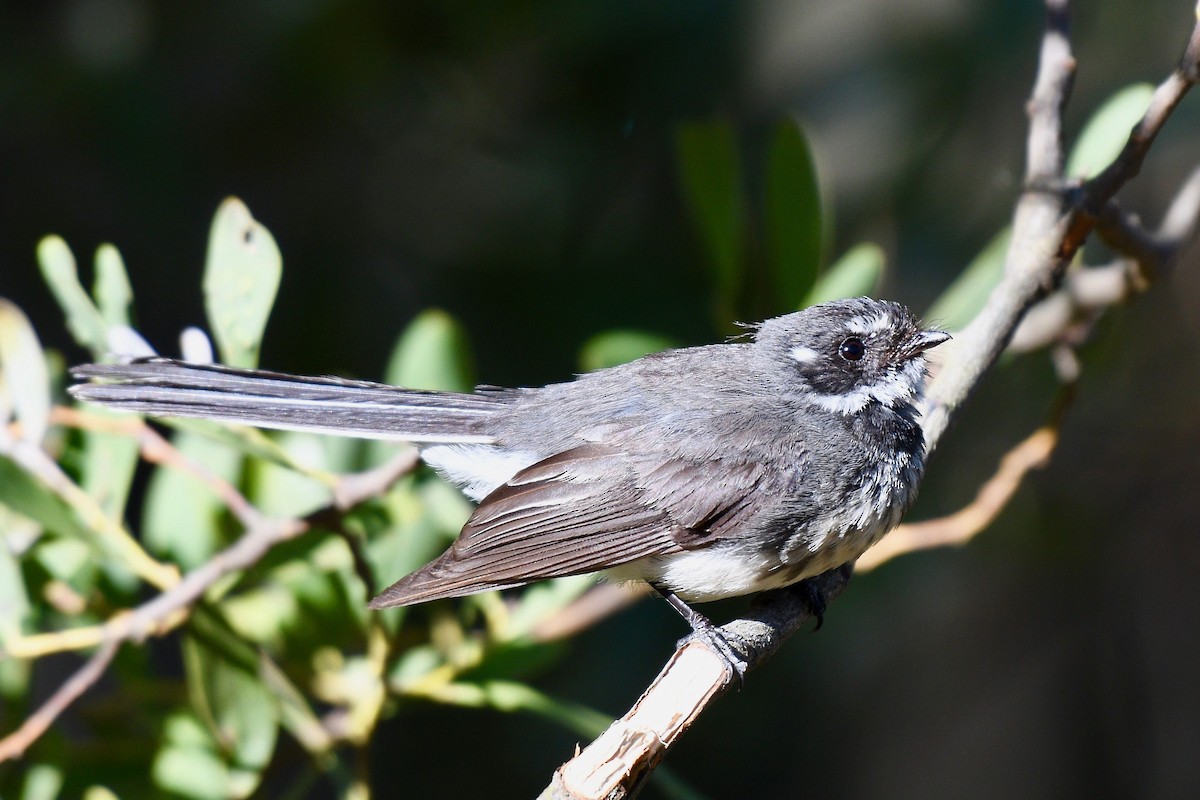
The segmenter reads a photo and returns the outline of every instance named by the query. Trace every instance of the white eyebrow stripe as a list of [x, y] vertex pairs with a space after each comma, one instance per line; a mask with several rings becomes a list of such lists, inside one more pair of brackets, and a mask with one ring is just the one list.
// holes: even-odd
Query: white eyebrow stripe
[[821, 355], [815, 350], [805, 346], [796, 346], [789, 351], [789, 355], [795, 360], [802, 363], [809, 363], [817, 360]]
[[868, 316], [862, 315], [854, 317], [847, 321], [846, 328], [849, 332], [865, 335], [880, 333], [890, 328], [893, 324], [891, 313], [881, 312], [874, 315]]

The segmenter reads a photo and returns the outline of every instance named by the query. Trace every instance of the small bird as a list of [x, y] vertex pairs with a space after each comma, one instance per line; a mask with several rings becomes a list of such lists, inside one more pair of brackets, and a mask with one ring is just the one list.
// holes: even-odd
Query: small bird
[[395, 583], [369, 602], [376, 609], [513, 587], [542, 579], [602, 571], [615, 580], [644, 580], [670, 601], [699, 634], [729, 657], [713, 624], [688, 605], [788, 586], [853, 561], [897, 524], [914, 499], [924, 468], [924, 439], [916, 408], [926, 380], [925, 352], [950, 338], [947, 333], [923, 328], [911, 312], [897, 303], [859, 298], [824, 303], [749, 326], [753, 339], [667, 351], [540, 388], [502, 389], [483, 387], [471, 393], [428, 392], [329, 377], [306, 377], [157, 358], [75, 367], [71, 394], [84, 401], [155, 415], [199, 417], [257, 426], [412, 442], [423, 460], [479, 504], [450, 548], [434, 561]]

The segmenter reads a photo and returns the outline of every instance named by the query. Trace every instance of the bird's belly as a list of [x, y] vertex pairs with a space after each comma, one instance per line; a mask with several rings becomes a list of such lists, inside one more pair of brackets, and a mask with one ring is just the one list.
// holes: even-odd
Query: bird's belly
[[641, 580], [671, 591], [687, 602], [705, 602], [781, 588], [816, 573], [795, 574], [783, 564], [775, 553], [750, 547], [716, 546], [663, 555], [649, 556], [605, 571], [606, 577], [618, 581]]

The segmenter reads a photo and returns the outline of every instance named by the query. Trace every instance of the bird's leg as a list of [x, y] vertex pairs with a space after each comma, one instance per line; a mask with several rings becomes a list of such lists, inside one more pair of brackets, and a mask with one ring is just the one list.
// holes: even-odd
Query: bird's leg
[[744, 681], [745, 674], [749, 666], [744, 655], [739, 650], [734, 641], [737, 637], [722, 630], [704, 615], [694, 609], [670, 590], [651, 584], [652, 588], [659, 594], [686, 620], [693, 630], [691, 635], [680, 641], [680, 646], [694, 639], [702, 641], [724, 661], [740, 684]]

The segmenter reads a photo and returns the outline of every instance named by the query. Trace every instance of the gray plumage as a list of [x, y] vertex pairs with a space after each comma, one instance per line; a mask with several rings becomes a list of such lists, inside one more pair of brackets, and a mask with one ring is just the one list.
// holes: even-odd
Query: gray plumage
[[76, 368], [75, 375], [92, 381], [70, 389], [79, 399], [151, 414], [205, 417], [253, 425], [413, 441], [429, 463], [480, 503], [453, 546], [435, 561], [393, 585], [372, 601], [373, 608], [400, 605], [518, 585], [546, 578], [605, 570], [618, 579], [641, 579], [687, 600], [709, 600], [783, 586], [854, 560], [898, 521], [913, 499], [923, 468], [924, 443], [913, 405], [925, 380], [924, 351], [949, 337], [922, 329], [909, 311], [896, 304], [861, 298], [824, 304], [755, 325], [753, 340], [668, 351], [540, 389], [482, 390], [469, 394], [422, 392], [336, 378], [307, 378], [158, 359]]

